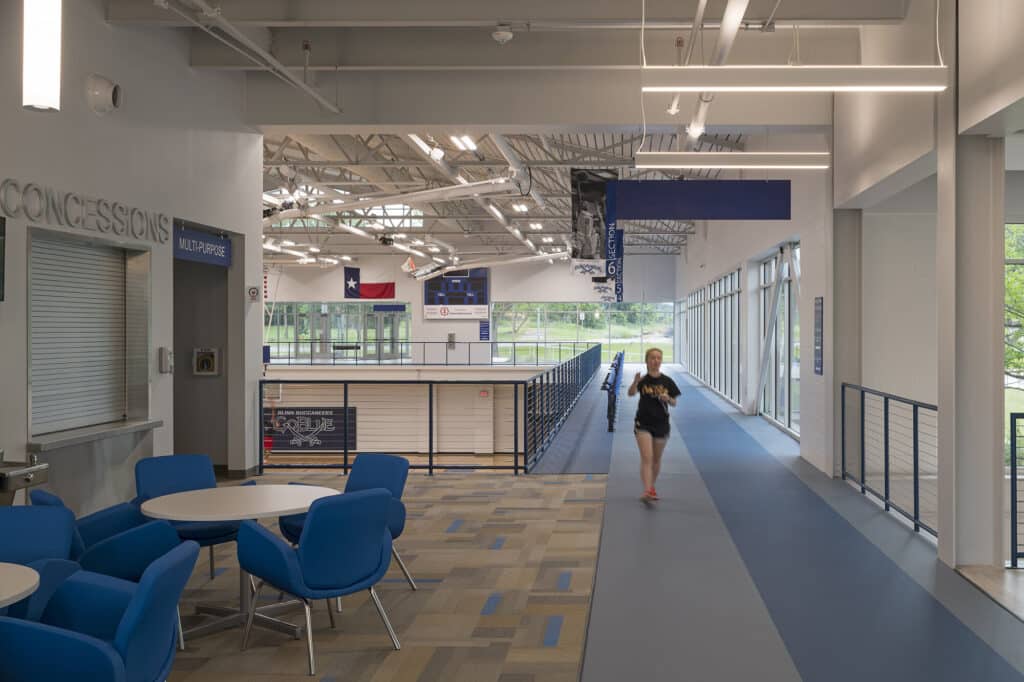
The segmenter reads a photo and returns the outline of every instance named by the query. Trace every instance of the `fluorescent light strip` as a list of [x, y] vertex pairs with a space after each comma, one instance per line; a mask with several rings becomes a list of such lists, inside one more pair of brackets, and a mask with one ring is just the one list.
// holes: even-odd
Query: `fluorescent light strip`
[[460, 139], [467, 150], [472, 151], [476, 151], [477, 146], [470, 136], [464, 134]]
[[466, 151], [467, 147], [460, 138], [454, 135], [451, 135], [450, 138], [453, 143], [460, 151]]
[[849, 65], [801, 65], [793, 66], [771, 65], [745, 65], [741, 66], [649, 66], [642, 69], [642, 91], [646, 93], [701, 92], [940, 92], [948, 87], [948, 68], [944, 66], [922, 65], [903, 66]]
[[827, 152], [640, 152], [635, 155], [635, 167], [639, 169], [758, 169], [781, 170], [819, 170], [829, 168], [831, 155]]
[[29, 109], [48, 111], [59, 111], [61, 103], [62, 0], [23, 0], [23, 89], [22, 106]]

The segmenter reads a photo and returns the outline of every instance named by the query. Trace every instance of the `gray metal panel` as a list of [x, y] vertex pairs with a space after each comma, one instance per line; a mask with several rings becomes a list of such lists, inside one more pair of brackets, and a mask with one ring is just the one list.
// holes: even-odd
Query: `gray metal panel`
[[132, 419], [146, 419], [149, 415], [149, 377], [151, 281], [150, 277], [152, 256], [150, 252], [136, 252], [128, 251], [126, 257], [125, 301], [126, 307], [125, 354], [127, 410], [127, 418]]
[[125, 418], [125, 255], [123, 250], [71, 240], [62, 240], [36, 234], [32, 237], [30, 287], [30, 355], [31, 430], [33, 435], [121, 420]]

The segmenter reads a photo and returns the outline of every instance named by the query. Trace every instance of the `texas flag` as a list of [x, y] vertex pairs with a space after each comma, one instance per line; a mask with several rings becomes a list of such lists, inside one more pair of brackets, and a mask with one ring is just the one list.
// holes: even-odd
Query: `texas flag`
[[395, 282], [373, 283], [362, 283], [360, 279], [360, 267], [344, 267], [345, 287], [345, 298], [386, 299], [395, 299]]

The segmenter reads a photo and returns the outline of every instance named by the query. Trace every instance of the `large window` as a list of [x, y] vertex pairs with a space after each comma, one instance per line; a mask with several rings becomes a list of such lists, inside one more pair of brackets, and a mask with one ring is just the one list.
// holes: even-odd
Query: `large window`
[[[760, 401], [760, 413], [792, 431], [800, 433], [800, 333], [798, 303], [792, 287], [792, 274], [787, 260], [778, 261], [774, 258], [763, 262], [759, 265], [759, 315], [761, 340], [768, 339], [771, 345], [768, 355], [769, 370]], [[778, 306], [774, 323], [774, 329], [770, 329], [774, 287], [777, 275], [781, 276]], [[799, 268], [800, 254], [800, 245], [793, 245], [793, 259]]]
[[411, 314], [407, 304], [388, 304], [383, 311], [382, 306], [366, 302], [267, 302], [264, 308], [264, 343], [270, 345], [272, 361], [294, 361], [322, 355], [338, 360], [358, 357], [392, 359], [409, 356]]
[[497, 341], [544, 342], [568, 341], [597, 342], [603, 344], [603, 360], [608, 363], [617, 351], [625, 351], [625, 362], [642, 362], [645, 348], [656, 347], [663, 349], [664, 362], [673, 362], [673, 303], [531, 303], [499, 302], [492, 305], [493, 338]]
[[708, 285], [690, 293], [686, 304], [685, 325], [687, 362], [689, 373], [737, 404], [740, 398], [740, 292], [740, 270], [736, 270]]

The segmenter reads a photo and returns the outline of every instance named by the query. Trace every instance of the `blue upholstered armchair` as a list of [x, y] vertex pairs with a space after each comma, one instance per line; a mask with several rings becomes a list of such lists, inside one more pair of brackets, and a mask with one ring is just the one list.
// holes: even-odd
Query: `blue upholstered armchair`
[[[108, 538], [148, 522], [147, 518], [143, 516], [136, 505], [125, 502], [76, 519], [70, 558], [76, 560], [90, 547]], [[48, 506], [66, 508], [61, 497], [36, 487], [28, 493], [32, 506]]]
[[[406, 508], [401, 500], [407, 480], [409, 468], [409, 461], [402, 457], [384, 454], [361, 454], [354, 461], [346, 482], [345, 492], [349, 493], [376, 488], [383, 488], [389, 490], [392, 496], [388, 514], [388, 527], [393, 541], [398, 539], [404, 530], [406, 519]], [[279, 517], [279, 526], [283, 536], [294, 544], [298, 543], [301, 536], [306, 513]], [[397, 547], [392, 543], [393, 555], [412, 589], [416, 590], [417, 586], [398, 552]]]
[[150, 564], [136, 583], [81, 570], [67, 578], [50, 598], [39, 623], [0, 616], [0, 658], [5, 682], [36, 682], [42, 680], [89, 680], [93, 682], [158, 682], [166, 679], [175, 655], [175, 626], [176, 606], [195, 564], [199, 549], [195, 542], [184, 542]]
[[392, 496], [387, 489], [375, 489], [321, 498], [310, 507], [297, 549], [292, 547], [268, 530], [251, 521], [243, 522], [238, 535], [238, 559], [241, 567], [260, 580], [248, 617], [242, 647], [246, 648], [260, 591], [266, 584], [299, 598], [304, 604], [310, 676], [315, 674], [311, 613], [312, 601], [322, 599], [327, 600], [367, 589], [396, 649], [401, 646], [374, 588], [389, 567], [392, 541], [387, 522]]
[[[141, 459], [136, 464], [135, 471], [137, 495], [135, 502], [139, 505], [150, 499], [174, 493], [218, 487], [211, 459], [205, 454], [175, 454]], [[210, 547], [210, 579], [215, 577], [214, 555], [213, 550], [215, 545], [235, 541], [240, 522], [171, 522], [182, 540], [193, 540], [203, 547]]]

